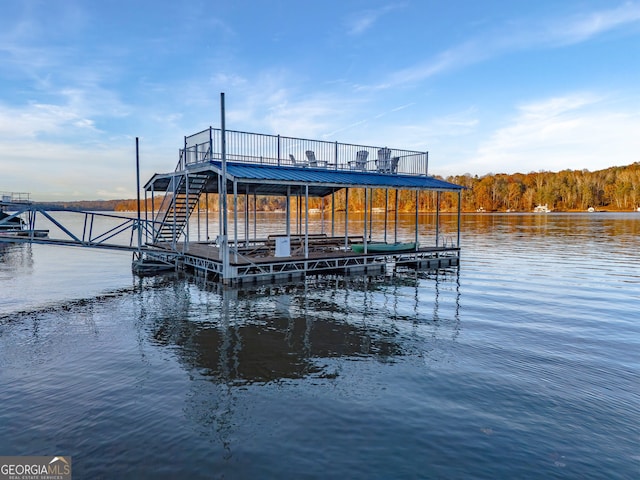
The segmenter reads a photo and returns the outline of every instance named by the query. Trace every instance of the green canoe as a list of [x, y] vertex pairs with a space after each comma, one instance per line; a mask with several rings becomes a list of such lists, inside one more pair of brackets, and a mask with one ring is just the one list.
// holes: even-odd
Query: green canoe
[[[416, 251], [416, 243], [413, 242], [409, 243], [391, 243], [393, 244], [373, 242], [371, 243], [367, 243], [367, 252], [370, 253], [395, 252], [412, 251]], [[352, 251], [356, 253], [364, 253], [364, 244], [352, 244], [351, 247]]]

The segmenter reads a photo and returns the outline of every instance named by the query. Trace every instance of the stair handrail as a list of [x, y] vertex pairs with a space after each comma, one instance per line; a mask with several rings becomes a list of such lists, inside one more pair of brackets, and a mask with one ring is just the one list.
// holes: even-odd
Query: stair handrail
[[[186, 175], [186, 172], [177, 172], [177, 175], [172, 176], [164, 199], [161, 208], [158, 212], [154, 226], [155, 233], [154, 238], [156, 242], [162, 239], [163, 230], [172, 220], [171, 233], [171, 242], [175, 248], [177, 241], [187, 224], [189, 217], [198, 204], [200, 196], [206, 184], [206, 178], [203, 178], [197, 174]], [[189, 196], [186, 195], [187, 186], [189, 189]], [[195, 185], [197, 189], [191, 189]], [[176, 221], [179, 215], [180, 221]], [[160, 227], [155, 228], [156, 223]]]

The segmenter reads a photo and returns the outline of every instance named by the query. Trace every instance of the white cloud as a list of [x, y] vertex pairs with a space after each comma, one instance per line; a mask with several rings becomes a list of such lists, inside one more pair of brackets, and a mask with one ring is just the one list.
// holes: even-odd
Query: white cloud
[[576, 16], [568, 21], [563, 21], [553, 24], [549, 30], [551, 34], [551, 38], [559, 41], [563, 43], [576, 43], [588, 40], [589, 38], [625, 25], [636, 23], [640, 21], [640, 5], [635, 2], [626, 2], [618, 7], [608, 10], [604, 10]]
[[380, 18], [392, 11], [403, 7], [403, 4], [390, 4], [377, 9], [373, 9], [359, 12], [350, 18], [346, 23], [347, 30], [348, 34], [356, 36], [364, 33], [375, 25]]
[[637, 98], [626, 99], [624, 107], [620, 107], [617, 102], [603, 96], [587, 93], [578, 93], [561, 97], [546, 99], [521, 106], [518, 114], [509, 125], [500, 128], [479, 144], [475, 157], [454, 165], [456, 169], [480, 174], [491, 173], [511, 173], [544, 170], [557, 171], [565, 169], [584, 169], [595, 170], [617, 165], [627, 165], [639, 160], [637, 153], [640, 149], [640, 138], [637, 134], [640, 129], [639, 102]]
[[347, 97], [338, 92], [303, 91], [304, 80], [296, 73], [286, 69], [270, 69], [258, 73], [251, 79], [234, 73], [215, 73], [207, 84], [196, 84], [183, 88], [190, 92], [190, 100], [203, 114], [202, 105], [208, 105], [207, 118], [199, 118], [191, 127], [197, 128], [218, 123], [219, 90], [225, 91], [226, 125], [228, 129], [280, 134], [288, 136], [300, 136], [306, 138], [320, 137], [324, 135], [337, 124], [344, 123], [358, 101]]
[[535, 48], [554, 48], [584, 42], [598, 35], [626, 26], [640, 23], [640, 3], [628, 2], [616, 8], [539, 22], [518, 22], [496, 31], [488, 32], [445, 50], [432, 58], [391, 73], [380, 82], [370, 85], [356, 85], [357, 90], [380, 90], [418, 83], [439, 74], [481, 62], [485, 60], [509, 53]]
[[[109, 199], [135, 198], [136, 175], [135, 144], [134, 138], [121, 138], [110, 139], [106, 144], [93, 143], [88, 145], [35, 140], [16, 142], [0, 142], [0, 164], [2, 172], [0, 179], [0, 191], [19, 191], [30, 192], [34, 201]], [[140, 144], [141, 181], [143, 185], [154, 173], [171, 171], [178, 161], [178, 144], [172, 149], [163, 148], [143, 137]]]
[[32, 103], [22, 108], [8, 107], [0, 104], [0, 139], [11, 140], [18, 140], [26, 138], [34, 138], [42, 134], [50, 134], [59, 133], [64, 130], [87, 129], [95, 129], [93, 120], [84, 117], [78, 112], [60, 105]]

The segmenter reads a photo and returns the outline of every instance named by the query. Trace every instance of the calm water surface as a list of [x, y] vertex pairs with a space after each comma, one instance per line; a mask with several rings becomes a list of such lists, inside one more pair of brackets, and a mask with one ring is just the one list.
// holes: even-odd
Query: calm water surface
[[[332, 278], [247, 291], [221, 290], [190, 277], [133, 278], [129, 255], [61, 247], [14, 245], [0, 248], [0, 455], [72, 455], [75, 478], [331, 478], [378, 479], [413, 478], [456, 479], [483, 478], [640, 479], [640, 214], [597, 214], [495, 215], [464, 215], [462, 264], [458, 271], [369, 279]], [[445, 217], [443, 231], [454, 232], [452, 219]], [[426, 225], [422, 238], [433, 234]]]

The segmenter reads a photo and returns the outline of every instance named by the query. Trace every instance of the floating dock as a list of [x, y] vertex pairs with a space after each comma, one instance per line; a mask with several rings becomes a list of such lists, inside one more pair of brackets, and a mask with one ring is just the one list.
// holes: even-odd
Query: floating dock
[[[222, 129], [210, 128], [185, 138], [175, 171], [156, 174], [144, 185], [145, 205], [151, 204], [155, 218], [145, 211], [145, 221], [153, 227], [145, 229], [144, 247], [134, 259], [134, 271], [150, 273], [155, 265], [189, 269], [229, 286], [301, 278], [310, 275], [337, 274], [378, 274], [399, 268], [436, 269], [457, 266], [459, 262], [461, 186], [440, 180], [428, 175], [428, 153], [377, 146], [367, 146], [225, 130], [223, 113]], [[285, 205], [283, 225], [270, 225], [269, 236], [257, 229], [258, 197], [281, 197]], [[412, 191], [415, 198], [415, 227], [411, 238], [398, 238], [398, 191]], [[443, 193], [457, 195], [457, 232], [440, 232], [440, 197]], [[350, 220], [349, 193], [355, 189], [364, 190], [364, 225], [356, 232]], [[432, 194], [437, 198], [434, 224], [426, 226], [418, 221], [419, 195]], [[199, 224], [203, 204], [206, 217], [204, 234], [190, 231], [190, 217], [196, 213]], [[209, 203], [217, 203], [218, 231], [209, 231]], [[434, 234], [434, 245], [419, 245], [420, 228], [429, 228]], [[384, 230], [372, 232], [372, 214], [380, 215], [384, 214]], [[385, 207], [373, 207], [373, 192], [378, 189], [384, 190]], [[320, 232], [310, 228], [309, 215], [322, 215]], [[309, 199], [319, 199], [321, 207], [310, 212]], [[335, 207], [338, 194], [343, 200], [344, 209]]]
[[[35, 216], [28, 210], [32, 203], [30, 199], [30, 194], [22, 192], [0, 192], [0, 238], [5, 239], [20, 238], [25, 239], [44, 238], [48, 236], [49, 230], [35, 229]], [[22, 214], [26, 211], [29, 212], [26, 216], [26, 221]]]

